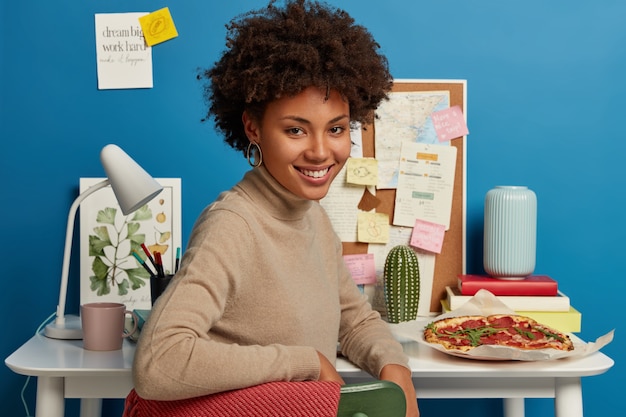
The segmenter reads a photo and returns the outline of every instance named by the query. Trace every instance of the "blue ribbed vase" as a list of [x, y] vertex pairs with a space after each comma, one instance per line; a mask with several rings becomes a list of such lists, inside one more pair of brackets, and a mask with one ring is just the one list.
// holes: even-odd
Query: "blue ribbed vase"
[[483, 265], [486, 273], [495, 278], [510, 279], [522, 279], [534, 272], [536, 258], [536, 235], [537, 213], [537, 201], [535, 193], [526, 186], [497, 186], [487, 192], [485, 200], [484, 225], [484, 252]]

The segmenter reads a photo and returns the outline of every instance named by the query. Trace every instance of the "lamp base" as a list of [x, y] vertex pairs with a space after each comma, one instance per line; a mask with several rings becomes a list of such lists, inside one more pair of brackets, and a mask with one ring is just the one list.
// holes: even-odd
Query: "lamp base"
[[65, 324], [60, 324], [53, 322], [47, 325], [44, 330], [44, 335], [50, 338], [68, 340], [79, 340], [83, 338], [82, 326], [80, 317], [75, 315], [65, 315]]

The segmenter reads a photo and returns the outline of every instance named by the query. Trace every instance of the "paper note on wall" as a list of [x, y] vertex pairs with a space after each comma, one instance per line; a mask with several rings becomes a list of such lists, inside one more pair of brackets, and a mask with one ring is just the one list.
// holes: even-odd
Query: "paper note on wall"
[[328, 214], [334, 229], [342, 242], [357, 242], [357, 218], [358, 212], [357, 207], [363, 195], [365, 187], [346, 183], [346, 167], [344, 166], [332, 183], [327, 194], [320, 202]]
[[378, 178], [378, 167], [376, 159], [372, 158], [349, 158], [346, 164], [347, 176], [347, 182], [352, 184], [363, 185], [376, 185]]
[[411, 236], [410, 245], [414, 247], [435, 253], [441, 253], [443, 242], [445, 235], [445, 225], [430, 222], [419, 219], [416, 219]]
[[344, 261], [350, 272], [355, 283], [359, 285], [372, 284], [376, 284], [376, 271], [374, 259], [374, 254], [354, 254], [352, 255], [343, 255]]
[[[364, 194], [365, 187], [360, 185], [350, 184], [347, 181], [347, 169], [345, 164], [332, 183], [327, 194], [320, 202], [328, 214], [334, 229], [342, 242], [357, 242], [357, 216], [358, 212], [357, 208]], [[358, 125], [350, 131], [350, 136], [352, 145], [351, 150], [351, 158], [362, 158], [362, 134], [360, 125]], [[376, 192], [372, 186], [372, 193]]]
[[432, 115], [433, 124], [440, 142], [445, 142], [467, 135], [469, 132], [460, 106], [454, 106], [447, 109], [435, 112]]
[[166, 7], [139, 18], [139, 22], [143, 31], [146, 42], [149, 46], [153, 46], [171, 39], [177, 37], [178, 33], [168, 7]]
[[386, 213], [364, 212], [358, 212], [358, 227], [357, 236], [359, 242], [372, 243], [387, 243], [389, 240], [389, 217]]
[[153, 88], [152, 61], [151, 47], [146, 44], [138, 19], [147, 13], [113, 13], [109, 14], [95, 14], [95, 31], [98, 89], [118, 89]]
[[393, 221], [394, 225], [398, 226], [413, 227], [417, 219], [445, 225], [449, 229], [456, 163], [457, 148], [453, 146], [432, 145], [409, 142], [403, 142], [401, 146], [401, 155]]

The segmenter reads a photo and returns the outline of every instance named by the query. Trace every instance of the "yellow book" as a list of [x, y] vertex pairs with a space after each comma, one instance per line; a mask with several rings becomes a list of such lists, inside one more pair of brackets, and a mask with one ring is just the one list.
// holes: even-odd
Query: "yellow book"
[[[531, 318], [542, 324], [549, 326], [566, 333], [575, 333], [581, 331], [582, 321], [582, 314], [571, 305], [568, 311], [515, 311], [516, 314], [526, 316]], [[445, 313], [451, 311], [447, 299], [441, 300], [442, 310]]]

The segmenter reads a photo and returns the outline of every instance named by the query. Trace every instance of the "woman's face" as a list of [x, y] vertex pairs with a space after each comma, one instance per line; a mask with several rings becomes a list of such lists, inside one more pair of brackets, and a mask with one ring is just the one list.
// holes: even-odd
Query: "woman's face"
[[249, 141], [258, 143], [262, 151], [263, 164], [272, 176], [282, 185], [296, 195], [309, 200], [319, 200], [327, 194], [330, 184], [344, 165], [350, 154], [351, 143], [350, 134], [349, 106], [336, 91], [331, 90], [328, 99], [325, 91], [310, 86], [296, 96], [280, 98], [268, 104], [261, 122], [253, 120], [245, 112], [243, 118], [244, 124]]

